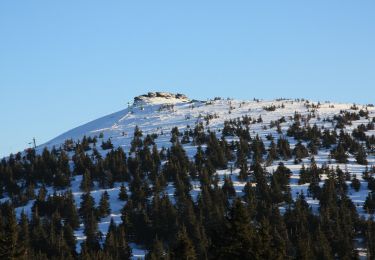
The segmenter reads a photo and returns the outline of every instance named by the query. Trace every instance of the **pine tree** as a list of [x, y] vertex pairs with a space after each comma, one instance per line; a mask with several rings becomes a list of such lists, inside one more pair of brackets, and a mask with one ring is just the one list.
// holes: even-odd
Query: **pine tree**
[[327, 149], [331, 147], [331, 145], [336, 144], [336, 132], [334, 131], [332, 131], [332, 133], [327, 129], [325, 129], [322, 138], [322, 145]]
[[251, 144], [251, 149], [253, 153], [253, 161], [254, 163], [263, 162], [263, 156], [266, 152], [264, 144], [261, 138], [260, 138], [258, 134], [254, 139]]
[[356, 158], [357, 163], [362, 165], [366, 165], [368, 164], [366, 152], [363, 147], [360, 147], [355, 158]]
[[319, 198], [321, 193], [321, 188], [319, 184], [320, 180], [320, 175], [321, 171], [316, 164], [314, 157], [311, 160], [311, 164], [307, 171], [310, 179], [310, 184], [308, 190], [310, 194], [311, 194], [313, 198]]
[[277, 144], [277, 150], [279, 155], [285, 160], [287, 160], [291, 158], [292, 153], [290, 149], [290, 145], [288, 140], [283, 138], [279, 138]]
[[169, 257], [167, 253], [165, 251], [163, 245], [163, 243], [156, 237], [154, 240], [154, 241], [150, 250], [146, 256], [145, 260], [157, 260], [162, 259], [160, 260], [165, 260], [169, 259]]
[[106, 142], [102, 141], [102, 145], [101, 146], [103, 150], [113, 149], [114, 146], [113, 145], [111, 141], [111, 139], [108, 139]]
[[191, 240], [188, 236], [185, 226], [182, 226], [182, 227], [178, 233], [177, 233], [175, 241], [175, 244], [172, 250], [173, 259], [181, 259], [192, 260], [197, 259], [197, 257], [193, 244]]
[[155, 143], [152, 148], [152, 158], [154, 162], [154, 165], [158, 167], [160, 166], [161, 162], [161, 160], [157, 145]]
[[116, 234], [117, 228], [115, 223], [114, 222], [113, 218], [111, 218], [111, 221], [109, 226], [108, 229], [104, 244], [103, 248], [106, 253], [112, 255], [116, 255]]
[[25, 248], [21, 248], [21, 246], [18, 242], [18, 233], [17, 222], [15, 214], [14, 209], [10, 204], [5, 204], [3, 209], [5, 218], [4, 221], [4, 228], [2, 236], [0, 239], [0, 259], [15, 259], [22, 256], [25, 252]]
[[247, 178], [249, 174], [248, 169], [247, 161], [246, 160], [242, 163], [241, 163], [240, 167], [239, 178], [240, 180], [245, 181]]
[[27, 216], [24, 212], [25, 211], [22, 211], [19, 224], [19, 229], [18, 242], [23, 249], [25, 250], [24, 255], [26, 258], [30, 253], [30, 241], [29, 222]]
[[97, 213], [95, 207], [95, 202], [93, 198], [90, 193], [84, 193], [81, 198], [81, 206], [79, 210], [80, 216], [82, 217], [84, 225], [84, 233], [87, 237], [85, 242], [83, 243], [84, 251], [90, 252], [93, 251], [97, 251], [100, 249], [99, 240], [98, 226]]
[[247, 211], [240, 200], [236, 199], [233, 204], [230, 210], [229, 215], [229, 225], [226, 229], [226, 231], [223, 238], [222, 245], [218, 253], [218, 257], [221, 259], [255, 259], [256, 257], [254, 242], [254, 231], [250, 223], [250, 218]]
[[268, 153], [267, 158], [267, 165], [271, 165], [273, 161], [279, 159], [278, 157], [277, 148], [275, 142], [272, 140], [270, 144]]
[[375, 212], [375, 193], [373, 192], [369, 192], [369, 193], [366, 199], [363, 207], [367, 213], [368, 212], [370, 214], [374, 214]]
[[132, 254], [132, 250], [128, 244], [127, 240], [126, 239], [125, 230], [123, 226], [118, 227], [117, 244], [118, 259], [130, 259]]
[[130, 151], [131, 153], [136, 151], [137, 148], [142, 147], [143, 143], [141, 139], [142, 135], [143, 137], [142, 131], [138, 128], [140, 127], [136, 126], [134, 132], [134, 136], [132, 141], [131, 142], [131, 146]]
[[272, 240], [276, 237], [272, 237], [272, 227], [271, 227], [269, 222], [266, 218], [262, 218], [259, 224], [261, 226], [260, 227], [257, 234], [257, 238], [255, 244], [257, 244], [253, 247], [256, 247], [257, 255], [260, 259], [275, 259], [279, 257], [283, 256], [277, 253], [281, 253], [276, 251], [278, 245], [272, 245], [273, 241]]
[[309, 155], [307, 148], [300, 142], [298, 142], [295, 147], [293, 151], [293, 155], [295, 155], [295, 162], [296, 164], [301, 162], [303, 161], [301, 160]]
[[317, 259], [332, 259], [334, 258], [332, 252], [332, 251], [326, 236], [319, 226], [318, 231], [315, 231], [315, 236], [314, 234], [315, 240], [314, 238], [315, 244], [314, 242], [312, 248], [313, 246], [314, 255], [315, 255]]
[[47, 190], [45, 186], [46, 185], [42, 185], [42, 186], [39, 190], [37, 197], [37, 201], [42, 202], [44, 202], [47, 196]]
[[357, 192], [359, 191], [361, 186], [361, 183], [357, 178], [355, 174], [353, 178], [352, 177], [351, 187]]
[[339, 143], [337, 147], [337, 148], [332, 151], [331, 150], [331, 154], [335, 160], [339, 163], [347, 163], [348, 159], [348, 154], [347, 156], [346, 151], [342, 143]]
[[375, 223], [373, 219], [374, 218], [367, 219], [365, 235], [367, 247], [367, 258], [370, 259], [374, 259], [375, 255]]
[[118, 227], [117, 227], [114, 222], [112, 218], [109, 226], [106, 238], [104, 244], [103, 251], [109, 256], [113, 259], [130, 259], [132, 252], [132, 251], [127, 242], [126, 237], [124, 230], [124, 228], [122, 225]]
[[119, 200], [124, 201], [126, 201], [128, 198], [128, 196], [126, 188], [124, 184], [122, 184], [120, 188], [119, 197], [118, 196]]
[[298, 183], [299, 185], [303, 184], [308, 183], [311, 181], [310, 174], [306, 169], [304, 164], [302, 164], [302, 166], [300, 170]]
[[111, 212], [111, 210], [109, 202], [109, 195], [107, 191], [104, 191], [101, 196], [98, 209], [98, 216], [101, 218], [107, 217]]
[[87, 215], [87, 219], [84, 223], [84, 233], [86, 236], [86, 240], [83, 242], [82, 247], [83, 247], [89, 252], [96, 252], [101, 249], [100, 248], [99, 239], [100, 235], [99, 235], [97, 222], [96, 217], [92, 211], [88, 217]]
[[70, 223], [66, 223], [63, 228], [63, 233], [65, 242], [70, 251], [72, 255], [75, 255], [76, 249], [76, 237], [75, 237], [73, 228], [68, 224]]
[[284, 165], [283, 163], [279, 163], [279, 165], [275, 172], [273, 173], [273, 177], [278, 180], [276, 181], [280, 184], [282, 191], [286, 191], [287, 187], [289, 184], [289, 179], [292, 174], [291, 170]]
[[204, 153], [201, 145], [200, 144], [197, 148], [197, 151], [195, 155], [194, 156], [195, 164], [197, 168], [198, 172], [201, 172], [203, 168], [205, 161], [205, 155]]
[[321, 144], [320, 139], [313, 139], [308, 143], [307, 147], [309, 152], [313, 155], [317, 155], [318, 153], [319, 148]]
[[79, 227], [79, 217], [75, 203], [73, 195], [71, 190], [70, 190], [65, 194], [66, 200], [65, 198], [64, 208], [62, 211], [62, 215], [63, 217], [70, 226], [71, 228], [76, 229]]
[[273, 175], [271, 181], [271, 195], [273, 202], [277, 204], [283, 202], [283, 194], [281, 186], [278, 179]]
[[224, 177], [224, 185], [223, 183], [222, 189], [225, 195], [230, 198], [235, 197], [236, 193], [236, 191], [235, 191], [231, 177], [225, 176]]
[[35, 207], [33, 211], [30, 228], [30, 243], [35, 252], [39, 251], [41, 252], [45, 250], [45, 245], [49, 243], [46, 241], [48, 241], [46, 232], [42, 225], [42, 223], [40, 219], [38, 211], [38, 207]]
[[225, 156], [225, 153], [221, 145], [214, 132], [211, 132], [208, 139], [207, 143], [207, 147], [205, 152], [210, 163], [217, 169], [225, 169], [227, 166], [227, 160]]
[[243, 190], [244, 195], [243, 198], [246, 203], [247, 203], [247, 207], [250, 217], [253, 217], [255, 213], [256, 203], [255, 190], [251, 183], [249, 182], [247, 182]]
[[89, 192], [83, 194], [82, 193], [80, 206], [79, 210], [79, 214], [85, 222], [92, 214], [91, 213], [96, 211], [95, 208], [95, 203], [94, 199]]
[[91, 178], [91, 174], [90, 171], [86, 170], [85, 169], [83, 176], [82, 175], [82, 180], [80, 185], [80, 189], [85, 192], [87, 192], [91, 191], [92, 187], [93, 187], [93, 183]]

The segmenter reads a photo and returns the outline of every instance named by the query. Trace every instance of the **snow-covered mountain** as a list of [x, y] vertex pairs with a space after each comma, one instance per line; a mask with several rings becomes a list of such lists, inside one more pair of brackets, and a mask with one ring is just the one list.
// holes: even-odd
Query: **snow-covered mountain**
[[[348, 104], [325, 102], [313, 109], [310, 105], [319, 104], [302, 99], [293, 100], [283, 99], [266, 101], [262, 100], [239, 100], [218, 98], [206, 101], [192, 100], [182, 94], [176, 94], [157, 92], [143, 95], [134, 98], [134, 103], [125, 109], [103, 117], [73, 129], [38, 147], [38, 151], [46, 147], [60, 147], [67, 139], [80, 140], [83, 136], [90, 137], [98, 136], [102, 133], [105, 139], [110, 138], [115, 146], [121, 146], [126, 150], [129, 146], [136, 125], [146, 134], [159, 134], [163, 133], [168, 136], [171, 129], [177, 126], [181, 132], [192, 127], [198, 122], [205, 122], [205, 117], [211, 117], [208, 126], [210, 130], [220, 131], [223, 127], [224, 121], [245, 116], [256, 118], [262, 117], [262, 122], [255, 124], [251, 127], [252, 135], [259, 135], [264, 137], [270, 133], [279, 136], [274, 129], [263, 129], [269, 126], [270, 122], [277, 120], [284, 116], [288, 122], [282, 123], [282, 129], [286, 130], [294, 122], [290, 119], [296, 112], [302, 115], [309, 115], [313, 110], [316, 117], [310, 120], [308, 124], [331, 129], [333, 123], [322, 120], [340, 114], [342, 110], [352, 111], [353, 104]], [[370, 121], [366, 119], [356, 121], [346, 130], [350, 131], [359, 125]], [[157, 141], [162, 145], [168, 145], [169, 140], [162, 135]], [[367, 108], [373, 117], [375, 111], [375, 107], [362, 106]], [[276, 110], [270, 111], [267, 107], [275, 106]], [[367, 134], [375, 134], [373, 130]], [[168, 142], [164, 142], [166, 138]]]
[[[198, 122], [203, 122], [207, 129], [216, 132], [219, 138], [226, 121], [247, 116], [253, 120], [250, 129], [251, 137], [261, 136], [267, 149], [271, 141], [267, 137], [272, 136], [276, 139], [281, 135], [285, 136], [293, 149], [297, 142], [293, 137], [286, 137], [286, 132], [293, 123], [296, 113], [306, 119], [305, 125], [315, 125], [319, 128], [334, 130], [333, 118], [344, 111], [357, 112], [361, 109], [368, 111], [368, 117], [362, 117], [358, 120], [353, 121], [351, 125], [347, 125], [344, 130], [350, 133], [361, 124], [367, 124], [372, 121], [375, 115], [375, 108], [371, 106], [322, 102], [313, 102], [302, 99], [282, 99], [266, 101], [254, 99], [249, 101], [217, 98], [210, 100], [202, 101], [190, 99], [184, 95], [158, 92], [135, 97], [133, 104], [122, 110], [75, 128], [36, 148], [40, 154], [44, 148], [62, 147], [67, 139], [75, 141], [81, 140], [84, 136], [97, 138], [104, 141], [110, 139], [114, 147], [122, 147], [125, 152], [129, 152], [135, 127], [138, 126], [144, 134], [158, 134], [155, 142], [159, 148], [170, 146], [171, 132], [172, 128], [177, 127], [181, 133], [194, 127]], [[353, 155], [349, 155], [348, 164], [338, 164], [330, 158], [330, 149], [319, 149], [315, 159], [318, 165], [326, 164], [334, 169], [338, 165], [343, 169], [347, 169], [351, 175], [356, 175], [360, 181], [364, 182], [361, 177], [367, 166], [357, 164]], [[114, 187], [108, 190], [112, 211], [111, 216], [101, 221], [99, 227], [102, 232], [106, 232], [111, 218], [120, 223], [121, 209], [125, 203], [117, 201], [120, 185], [118, 182]], [[294, 198], [303, 191], [307, 195], [308, 184], [299, 185], [298, 180], [302, 163], [309, 164], [311, 158], [304, 158], [301, 163], [297, 163], [292, 159], [283, 162], [292, 172], [290, 187]], [[364, 216], [363, 204], [368, 193], [367, 185], [362, 185], [358, 192], [350, 188], [348, 194], [357, 207], [358, 212]], [[226, 174], [232, 173], [233, 182], [237, 193], [241, 193], [246, 182], [237, 179], [239, 169], [234, 168], [232, 172], [228, 170], [223, 170], [216, 172], [221, 178]], [[78, 206], [82, 192], [79, 187], [82, 176], [74, 176], [72, 182], [72, 190]], [[192, 143], [187, 143], [183, 145], [189, 157], [194, 158], [197, 146]], [[307, 201], [314, 210], [318, 209], [319, 201], [307, 196]], [[94, 188], [92, 193], [97, 203], [104, 189]], [[144, 255], [143, 251], [133, 244], [133, 253], [135, 257]], [[266, 167], [271, 174], [280, 161], [276, 161]], [[199, 185], [195, 185], [191, 192], [194, 199], [199, 192]], [[81, 229], [75, 232], [78, 240], [83, 240], [84, 236]], [[22, 210], [30, 210], [32, 202], [27, 205], [17, 209], [18, 214]], [[370, 166], [375, 164], [375, 158], [372, 154], [367, 159]], [[280, 122], [280, 130], [269, 125], [275, 122]], [[106, 154], [109, 150], [102, 150], [99, 144], [97, 148], [102, 155]], [[365, 135], [375, 135], [375, 130], [368, 130]], [[228, 141], [237, 140], [236, 137], [227, 137]], [[169, 190], [169, 194], [173, 197], [173, 186]], [[48, 192], [54, 192], [51, 187]]]

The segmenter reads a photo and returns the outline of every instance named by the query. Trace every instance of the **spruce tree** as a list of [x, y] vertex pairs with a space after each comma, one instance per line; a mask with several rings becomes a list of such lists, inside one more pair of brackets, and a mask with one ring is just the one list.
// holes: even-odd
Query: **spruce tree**
[[169, 257], [167, 253], [165, 252], [162, 241], [159, 240], [158, 237], [156, 237], [153, 242], [152, 246], [147, 254], [145, 259], [148, 260], [157, 260], [162, 259], [160, 260], [165, 260], [169, 259]]
[[298, 184], [301, 185], [306, 183], [310, 183], [311, 181], [311, 179], [309, 171], [307, 171], [304, 164], [302, 164], [302, 166], [300, 170], [299, 175]]
[[107, 217], [111, 212], [111, 210], [109, 202], [109, 195], [107, 191], [104, 191], [101, 196], [99, 203], [98, 211], [98, 216], [101, 218]]
[[113, 149], [114, 146], [113, 145], [111, 141], [111, 139], [108, 139], [106, 142], [102, 141], [102, 145], [101, 146], [103, 150]]
[[66, 193], [65, 197], [66, 195], [65, 206], [64, 204], [63, 214], [62, 214], [66, 221], [70, 226], [71, 228], [76, 229], [79, 227], [79, 215], [77, 210], [72, 192], [70, 190]]
[[126, 201], [128, 198], [128, 196], [126, 188], [124, 184], [122, 184], [120, 188], [119, 197], [118, 196], [119, 200], [124, 201]]
[[118, 228], [117, 235], [117, 245], [118, 259], [130, 259], [132, 255], [132, 250], [129, 245], [126, 239], [125, 229], [122, 225]]
[[356, 158], [357, 163], [362, 165], [366, 165], [368, 164], [366, 152], [363, 147], [360, 147], [357, 153], [355, 158]]
[[300, 142], [298, 142], [295, 147], [293, 151], [293, 155], [295, 156], [295, 162], [296, 164], [302, 162], [302, 159], [308, 156], [309, 154], [307, 148]]
[[18, 233], [17, 222], [13, 206], [7, 203], [3, 206], [4, 216], [5, 216], [4, 223], [4, 228], [2, 236], [0, 239], [0, 259], [15, 259], [21, 257], [24, 253], [25, 248], [21, 248], [21, 246], [18, 242]]
[[77, 243], [73, 228], [68, 224], [70, 223], [66, 223], [63, 228], [63, 234], [65, 242], [72, 255], [75, 255], [76, 253], [76, 243]]
[[247, 161], [245, 159], [245, 161], [241, 163], [240, 167], [239, 178], [240, 180], [245, 181], [247, 178], [249, 174], [248, 169]]
[[24, 250], [24, 255], [25, 257], [29, 256], [30, 252], [30, 236], [29, 225], [29, 221], [26, 214], [22, 211], [19, 224], [19, 229], [18, 242], [23, 250]]
[[359, 191], [361, 186], [361, 183], [357, 178], [355, 174], [354, 177], [352, 179], [351, 183], [351, 187], [357, 192]]
[[312, 246], [313, 248], [314, 255], [315, 255], [317, 259], [332, 259], [334, 258], [332, 252], [329, 242], [326, 236], [319, 226], [318, 229], [314, 234], [314, 242]]
[[269, 148], [267, 158], [267, 165], [271, 165], [273, 161], [279, 159], [277, 151], [277, 148], [275, 142], [272, 140], [269, 146]]
[[348, 156], [344, 147], [342, 143], [339, 143], [336, 149], [332, 150], [331, 153], [331, 154], [335, 160], [339, 163], [347, 163], [348, 159]]
[[222, 189], [225, 195], [230, 198], [235, 197], [236, 193], [235, 189], [234, 188], [232, 180], [230, 176], [224, 176], [224, 183], [222, 187]]
[[109, 226], [106, 238], [104, 243], [103, 250], [105, 253], [113, 259], [130, 259], [132, 252], [132, 251], [127, 242], [125, 233], [123, 225], [117, 227], [112, 218]]
[[366, 199], [363, 207], [367, 213], [372, 214], [374, 214], [375, 212], [375, 193], [373, 192], [369, 192], [369, 193]]
[[370, 259], [374, 259], [375, 257], [375, 223], [373, 218], [371, 218], [366, 221], [366, 229], [365, 234], [367, 249], [367, 258]]
[[110, 224], [108, 228], [107, 234], [105, 240], [103, 248], [106, 253], [110, 255], [116, 255], [116, 232], [117, 228], [114, 222], [113, 218], [111, 218]]
[[93, 251], [95, 252], [100, 249], [99, 240], [97, 213], [95, 206], [95, 202], [93, 198], [90, 193], [84, 193], [81, 198], [81, 206], [79, 210], [80, 216], [82, 217], [84, 225], [84, 233], [87, 237], [85, 242], [83, 244], [84, 249], [89, 253]]
[[179, 231], [176, 236], [175, 243], [172, 249], [173, 260], [174, 259], [186, 259], [192, 260], [197, 259], [197, 256], [192, 242], [187, 233], [185, 226], [182, 226], [182, 227]]
[[91, 174], [89, 170], [85, 170], [83, 176], [82, 175], [82, 180], [80, 185], [80, 189], [85, 192], [87, 192], [91, 191], [92, 187], [93, 187], [93, 183], [91, 178]]
[[291, 150], [290, 149], [290, 145], [288, 140], [283, 138], [279, 138], [277, 144], [277, 149], [278, 153], [282, 159], [287, 160], [291, 158], [292, 154]]
[[229, 215], [229, 224], [224, 235], [221, 248], [218, 257], [221, 259], [256, 259], [256, 252], [254, 242], [255, 234], [253, 229], [251, 225], [250, 218], [247, 211], [240, 200], [236, 199], [233, 204], [230, 210]]

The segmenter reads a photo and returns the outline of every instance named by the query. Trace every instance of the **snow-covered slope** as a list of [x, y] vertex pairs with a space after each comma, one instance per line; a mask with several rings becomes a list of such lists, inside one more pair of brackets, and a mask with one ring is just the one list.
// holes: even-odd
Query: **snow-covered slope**
[[171, 106], [175, 106], [181, 109], [182, 108], [186, 107], [186, 103], [192, 105], [192, 101], [182, 94], [174, 94], [160, 92], [150, 93], [146, 95], [142, 95], [134, 98], [134, 102], [132, 105], [125, 109], [103, 117], [73, 129], [38, 147], [39, 149], [43, 149], [45, 147], [60, 146], [67, 139], [79, 140], [84, 136], [97, 136], [102, 132], [106, 138], [115, 138], [112, 140], [121, 139], [116, 143], [120, 146], [125, 144], [127, 140], [126, 136], [130, 136], [129, 133], [131, 133], [136, 125], [140, 126], [143, 131], [154, 132], [165, 124], [174, 122], [174, 113], [171, 114]]
[[[173, 127], [178, 126], [181, 132], [189, 126], [193, 127], [198, 121], [204, 121], [205, 116], [213, 116], [209, 123], [209, 129], [214, 130], [222, 129], [224, 120], [233, 119], [247, 115], [253, 118], [262, 117], [263, 122], [255, 125], [251, 130], [254, 135], [259, 134], [264, 136], [275, 131], [271, 130], [264, 130], [264, 126], [268, 126], [271, 121], [277, 120], [284, 116], [287, 119], [292, 116], [297, 112], [303, 115], [308, 115], [312, 110], [306, 107], [306, 100], [284, 100], [262, 101], [256, 100], [251, 101], [233, 100], [229, 99], [211, 100], [207, 102], [192, 100], [185, 98], [147, 97], [141, 96], [135, 98], [134, 104], [123, 110], [103, 117], [71, 130], [38, 147], [39, 150], [45, 147], [60, 146], [66, 140], [71, 138], [75, 141], [80, 139], [84, 136], [98, 136], [103, 133], [105, 139], [111, 138], [113, 143], [117, 146], [127, 147], [132, 136], [135, 126], [139, 126], [142, 131], [147, 134], [156, 133], [158, 134], [163, 133], [167, 134]], [[317, 118], [313, 118], [309, 123], [330, 128], [332, 124], [318, 119], [330, 118], [339, 114], [341, 110], [349, 110], [353, 104], [340, 104], [327, 102], [320, 105], [316, 110]], [[280, 107], [273, 111], [267, 111], [263, 108], [273, 106]], [[357, 124], [366, 123], [369, 121], [364, 122], [358, 121], [351, 127], [355, 128]], [[291, 122], [288, 122], [282, 125], [285, 130]], [[374, 113], [375, 109], [370, 108], [370, 113]]]
[[[146, 134], [159, 134], [156, 143], [159, 148], [170, 146], [170, 132], [173, 127], [178, 127], [180, 132], [195, 126], [197, 122], [202, 122], [212, 131], [216, 131], [219, 137], [225, 120], [240, 118], [244, 116], [249, 116], [253, 119], [262, 118], [262, 122], [251, 124], [250, 133], [252, 137], [258, 135], [262, 137], [266, 147], [271, 143], [265, 137], [272, 134], [276, 139], [280, 135], [275, 128], [269, 128], [270, 123], [284, 117], [286, 122], [280, 124], [284, 135], [293, 121], [292, 119], [296, 112], [306, 116], [314, 114], [308, 123], [312, 125], [316, 124], [320, 128], [333, 129], [333, 123], [324, 119], [330, 119], [335, 115], [339, 115], [341, 110], [353, 111], [353, 104], [342, 104], [326, 102], [320, 104], [303, 100], [290, 100], [282, 99], [270, 101], [253, 100], [249, 101], [226, 99], [218, 99], [206, 101], [192, 100], [181, 94], [159, 93], [150, 93], [135, 98], [134, 104], [123, 110], [101, 118], [76, 128], [59, 136], [43, 145], [36, 148], [39, 153], [45, 148], [60, 147], [67, 139], [80, 140], [83, 136], [90, 137], [103, 135], [103, 140], [110, 139], [115, 147], [121, 147], [128, 153], [136, 125]], [[120, 222], [121, 210], [123, 203], [117, 200], [120, 184], [116, 184], [114, 188], [107, 190], [110, 194], [112, 212], [111, 216], [104, 220], [98, 225], [104, 234], [109, 224], [110, 218], [114, 218], [116, 222]], [[298, 185], [299, 173], [302, 164], [295, 164], [293, 159], [283, 163], [293, 171], [290, 184], [293, 196], [302, 191], [307, 194], [308, 185]], [[360, 190], [356, 192], [350, 188], [349, 195], [356, 205], [358, 210], [362, 215], [366, 215], [363, 210], [362, 206], [368, 193], [367, 185], [362, 185]], [[356, 174], [360, 181], [363, 181], [361, 175], [366, 166], [357, 164], [352, 155], [347, 165], [339, 165], [342, 169], [347, 168], [352, 175]], [[337, 166], [334, 160], [329, 160], [329, 150], [321, 149], [315, 158], [319, 166], [325, 163], [333, 167]], [[369, 119], [354, 120], [352, 125], [346, 127], [346, 131], [350, 132], [360, 124], [366, 124], [375, 116], [375, 107], [368, 106]], [[79, 186], [81, 176], [75, 176], [72, 185], [72, 189], [78, 206], [79, 205], [81, 193]], [[236, 176], [239, 170], [234, 168], [233, 176], [234, 185], [237, 192], [241, 193], [245, 183], [238, 180]], [[195, 153], [196, 147], [191, 144], [187, 144], [183, 146], [191, 158]], [[307, 197], [308, 202], [316, 211], [320, 202]], [[103, 190], [97, 189], [92, 192], [97, 202]], [[278, 166], [277, 161], [268, 167], [269, 173]], [[375, 164], [374, 156], [368, 156], [369, 166]], [[199, 187], [194, 186], [192, 194], [194, 198], [199, 192]], [[296, 143], [295, 138], [288, 138], [292, 149]], [[79, 240], [84, 239], [81, 229], [76, 234]], [[224, 170], [217, 173], [221, 177], [229, 171]], [[18, 213], [23, 209], [30, 209], [31, 202], [28, 206], [18, 209]], [[96, 148], [103, 154], [107, 153], [98, 146]], [[372, 136], [375, 132], [370, 130], [365, 133]], [[309, 165], [309, 157], [302, 161]], [[136, 254], [142, 255], [142, 251], [132, 251]], [[173, 195], [173, 187], [170, 187], [170, 194]], [[359, 110], [364, 107], [358, 106]]]
[[[170, 94], [166, 97], [154, 96], [149, 95], [152, 97], [144, 96], [136, 97], [133, 105], [123, 110], [98, 119], [76, 128], [61, 135], [43, 145], [39, 146], [37, 150], [41, 150], [46, 146], [50, 148], [54, 146], [58, 147], [64, 143], [66, 139], [80, 140], [84, 136], [98, 136], [102, 133], [105, 139], [111, 138], [112, 142], [115, 146], [120, 146], [128, 150], [135, 126], [137, 126], [146, 134], [163, 134], [157, 140], [159, 147], [168, 146], [169, 142], [168, 136], [170, 131], [173, 127], [177, 126], [181, 132], [190, 127], [194, 127], [197, 122], [205, 122], [205, 117], [211, 117], [208, 126], [210, 130], [219, 130], [223, 128], [223, 124], [225, 120], [238, 118], [246, 115], [256, 119], [262, 117], [263, 122], [258, 124], [252, 125], [251, 133], [254, 137], [257, 134], [264, 137], [268, 134], [278, 135], [275, 129], [268, 129], [271, 121], [276, 121], [282, 117], [286, 118], [287, 122], [282, 124], [282, 129], [286, 130], [292, 122], [289, 118], [294, 116], [295, 111], [302, 115], [307, 115], [311, 113], [312, 109], [306, 107], [306, 100], [245, 101], [237, 100], [212, 100], [207, 102], [197, 101], [192, 101], [187, 98], [175, 98], [174, 94]], [[312, 118], [308, 124], [312, 125], [316, 124], [319, 127], [332, 128], [332, 124], [323, 120], [339, 114], [341, 110], [350, 110], [353, 104], [339, 104], [326, 102], [320, 105], [315, 111], [316, 118]], [[351, 127], [352, 130], [358, 125], [364, 123], [368, 123], [368, 120], [356, 121]], [[276, 106], [276, 111], [268, 111], [264, 109], [271, 106]], [[369, 108], [370, 113], [374, 113], [375, 108]], [[370, 131], [369, 134], [374, 134], [374, 131]]]
[[[270, 134], [277, 138], [279, 134], [276, 129], [269, 127], [270, 122], [285, 117], [286, 121], [280, 125], [284, 133], [293, 122], [292, 118], [296, 112], [302, 115], [309, 115], [314, 109], [316, 117], [310, 119], [309, 124], [330, 129], [334, 128], [332, 123], [324, 120], [339, 114], [343, 110], [351, 111], [353, 104], [343, 104], [326, 102], [322, 103], [316, 108], [311, 108], [313, 104], [319, 104], [303, 100], [288, 100], [284, 99], [269, 101], [263, 101], [257, 100], [247, 101], [227, 99], [220, 99], [205, 101], [193, 101], [182, 95], [182, 98], [176, 98], [176, 95], [165, 93], [158, 95], [151, 93], [150, 94], [136, 97], [134, 104], [123, 110], [101, 118], [74, 129], [59, 136], [43, 145], [36, 148], [40, 153], [44, 147], [60, 147], [66, 139], [80, 140], [83, 136], [92, 137], [103, 134], [103, 140], [111, 139], [115, 147], [122, 147], [125, 151], [129, 151], [130, 145], [136, 125], [146, 134], [159, 134], [156, 143], [159, 147], [170, 147], [170, 132], [172, 128], [177, 126], [181, 132], [194, 126], [198, 122], [206, 122], [207, 117], [211, 118], [207, 126], [210, 130], [219, 132], [223, 127], [224, 121], [241, 117], [247, 115], [254, 119], [262, 118], [262, 122], [251, 125], [250, 133], [254, 138], [257, 134], [262, 137], [267, 148], [269, 142], [265, 137]], [[293, 172], [291, 187], [295, 193], [308, 188], [304, 185], [297, 185], [300, 164], [295, 164], [292, 160], [286, 163]], [[356, 164], [354, 158], [349, 158], [349, 164], [340, 166], [344, 169], [346, 166], [350, 172], [360, 177], [366, 166]], [[360, 124], [367, 124], [375, 113], [375, 108], [367, 107], [371, 118], [354, 121], [352, 125], [345, 129], [349, 132]], [[328, 162], [329, 150], [320, 150], [316, 159], [319, 165]], [[367, 189], [353, 195], [353, 199], [362, 204], [367, 193]], [[184, 146], [189, 156], [193, 156], [197, 148], [189, 144]], [[295, 138], [288, 138], [292, 149], [296, 143]], [[369, 165], [375, 164], [374, 157], [368, 156]], [[269, 111], [265, 108], [276, 106], [275, 111]], [[278, 165], [276, 161], [273, 166], [268, 167], [270, 171]], [[239, 192], [244, 184], [237, 182]], [[104, 154], [107, 152], [101, 150], [100, 146], [96, 146], [100, 152]], [[371, 130], [366, 133], [371, 136], [375, 131]], [[337, 167], [333, 161], [330, 166]], [[305, 163], [309, 164], [309, 159], [305, 159]], [[318, 201], [309, 201], [313, 204]]]

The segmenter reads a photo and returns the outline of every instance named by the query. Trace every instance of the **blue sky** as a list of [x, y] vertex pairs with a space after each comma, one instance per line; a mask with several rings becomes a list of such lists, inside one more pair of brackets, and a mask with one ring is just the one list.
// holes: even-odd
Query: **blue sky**
[[254, 97], [269, 99], [280, 97], [302, 97], [318, 100], [330, 100], [344, 102], [375, 103], [375, 1], [217, 1], [68, 1], [23, 1], [1, 0], [0, 8], [0, 156], [24, 149], [34, 136], [42, 143], [78, 125], [121, 109], [135, 96], [150, 91], [168, 91], [185, 93], [191, 97], [203, 99], [216, 96], [250, 99]]

